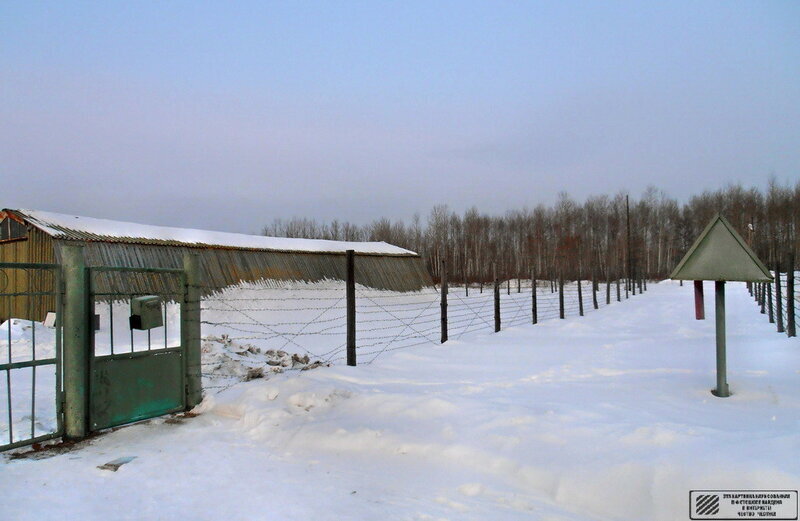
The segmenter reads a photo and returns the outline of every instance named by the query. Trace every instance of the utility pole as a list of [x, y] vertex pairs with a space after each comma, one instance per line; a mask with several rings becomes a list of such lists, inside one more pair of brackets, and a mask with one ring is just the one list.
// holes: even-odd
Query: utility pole
[[627, 234], [627, 273], [628, 285], [631, 285], [632, 269], [631, 237], [630, 221], [629, 202], [629, 197], [630, 196], [626, 195], [626, 212]]

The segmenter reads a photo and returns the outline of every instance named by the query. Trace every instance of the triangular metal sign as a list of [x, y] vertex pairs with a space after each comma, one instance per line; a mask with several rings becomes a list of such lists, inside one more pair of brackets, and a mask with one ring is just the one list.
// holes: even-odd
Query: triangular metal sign
[[686, 280], [742, 281], [749, 282], [768, 282], [773, 280], [769, 271], [728, 221], [718, 213], [706, 227], [671, 274], [671, 279]]

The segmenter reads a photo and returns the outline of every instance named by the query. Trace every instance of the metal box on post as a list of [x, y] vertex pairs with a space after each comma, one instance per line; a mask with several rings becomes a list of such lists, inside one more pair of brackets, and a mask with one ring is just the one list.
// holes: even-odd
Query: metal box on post
[[130, 328], [140, 330], [147, 330], [163, 326], [163, 315], [161, 298], [158, 296], [149, 295], [132, 298], [131, 305]]

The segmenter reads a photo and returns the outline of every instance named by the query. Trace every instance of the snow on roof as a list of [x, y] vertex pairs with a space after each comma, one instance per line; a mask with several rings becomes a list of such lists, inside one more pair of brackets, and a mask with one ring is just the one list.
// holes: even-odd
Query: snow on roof
[[310, 239], [272, 237], [182, 228], [178, 228], [141, 224], [23, 209], [19, 210], [5, 210], [17, 214], [28, 222], [54, 238], [92, 241], [203, 246], [282, 251], [330, 253], [342, 253], [352, 248], [356, 253], [390, 255], [416, 255], [416, 253], [384, 242], [352, 242]]

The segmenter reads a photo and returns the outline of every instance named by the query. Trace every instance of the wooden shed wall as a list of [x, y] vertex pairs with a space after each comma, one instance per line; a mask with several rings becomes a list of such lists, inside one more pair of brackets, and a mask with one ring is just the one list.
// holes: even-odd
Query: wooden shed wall
[[[43, 320], [47, 311], [55, 311], [55, 299], [51, 296], [32, 297], [26, 296], [8, 296], [9, 293], [40, 292], [55, 292], [55, 280], [51, 271], [12, 269], [0, 269], [0, 318], [0, 322], [5, 321], [10, 317]], [[53, 242], [50, 236], [29, 225], [26, 239], [10, 241], [0, 243], [0, 262], [35, 263], [56, 263], [53, 247]]]

